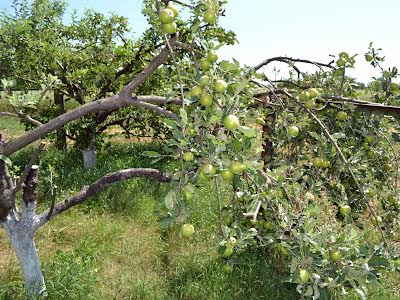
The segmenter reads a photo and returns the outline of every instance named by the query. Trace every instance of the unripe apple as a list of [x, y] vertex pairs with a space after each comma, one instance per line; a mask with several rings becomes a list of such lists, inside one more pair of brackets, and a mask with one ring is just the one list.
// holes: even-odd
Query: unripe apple
[[311, 98], [317, 97], [319, 94], [319, 93], [318, 89], [314, 88], [310, 88], [308, 91], [309, 94]]
[[240, 127], [240, 122], [238, 118], [234, 115], [229, 115], [225, 117], [223, 122], [224, 126], [227, 130], [231, 130], [231, 131], [235, 130]]
[[197, 96], [197, 97], [201, 95], [202, 93], [203, 92], [201, 87], [199, 86], [194, 86], [191, 90], [191, 95], [196, 96]]
[[189, 202], [190, 201], [193, 199], [193, 196], [191, 192], [186, 190], [187, 191], [184, 191], [185, 200]]
[[365, 141], [365, 142], [370, 143], [372, 143], [374, 141], [374, 137], [370, 135], [368, 136], [366, 136]]
[[351, 212], [351, 207], [348, 205], [344, 205], [340, 207], [340, 213], [343, 217], [349, 215]]
[[161, 23], [165, 24], [169, 24], [173, 22], [174, 18], [174, 12], [170, 9], [166, 8], [160, 11], [159, 18], [161, 22]]
[[216, 23], [217, 19], [217, 17], [215, 13], [209, 10], [208, 10], [204, 13], [203, 18], [204, 22], [210, 25], [212, 25]]
[[266, 221], [266, 223], [265, 221], [263, 225], [264, 229], [265, 229], [269, 231], [273, 229], [274, 226], [272, 222], [268, 221]]
[[322, 168], [327, 168], [331, 165], [330, 161], [326, 160], [323, 159], [322, 162]]
[[342, 58], [341, 58], [337, 60], [336, 63], [338, 67], [344, 67], [346, 64], [346, 60]]
[[221, 171], [221, 177], [226, 181], [230, 181], [234, 178], [234, 174], [229, 170], [225, 170]]
[[206, 59], [204, 59], [200, 61], [200, 68], [204, 71], [206, 71], [210, 70], [211, 66], [211, 63]]
[[302, 91], [299, 95], [299, 99], [303, 102], [304, 102], [310, 99], [310, 95], [308, 91]]
[[299, 134], [299, 128], [296, 126], [290, 126], [288, 129], [288, 133], [290, 137], [297, 137]]
[[177, 24], [175, 22], [171, 22], [173, 23], [165, 24], [163, 25], [163, 29], [166, 33], [170, 34], [174, 34], [177, 30]]
[[201, 105], [205, 106], [203, 107], [208, 107], [212, 105], [213, 103], [213, 98], [210, 94], [206, 93], [202, 94], [199, 101]]
[[176, 6], [171, 3], [169, 3], [167, 7], [167, 9], [171, 10], [173, 12], [174, 16], [174, 18], [177, 18], [179, 14], [179, 10]]
[[369, 54], [365, 54], [365, 58], [367, 62], [371, 62], [373, 60], [373, 56], [372, 55], [368, 53]]
[[334, 262], [338, 262], [341, 258], [341, 253], [339, 251], [336, 251], [332, 252], [330, 256], [331, 256], [331, 258]]
[[399, 84], [395, 83], [396, 82], [391, 82], [390, 87], [391, 90], [394, 91], [398, 91], [400, 87]]
[[181, 232], [182, 236], [187, 238], [192, 236], [194, 233], [194, 226], [191, 224], [183, 224], [181, 228]]
[[321, 168], [323, 165], [323, 159], [318, 157], [314, 158], [312, 162], [314, 167]]
[[228, 245], [225, 250], [223, 254], [223, 257], [227, 258], [228, 257], [232, 256], [234, 251], [234, 250], [233, 246], [229, 245]]
[[187, 162], [191, 161], [195, 158], [194, 157], [193, 153], [189, 152], [185, 152], [183, 155], [183, 160]]
[[207, 56], [207, 60], [211, 63], [213, 63], [217, 61], [218, 60], [218, 56], [214, 51], [210, 51]]
[[306, 101], [304, 105], [305, 105], [305, 107], [309, 109], [313, 109], [314, 108], [316, 104], [314, 99], [310, 99]]
[[347, 118], [347, 113], [342, 111], [341, 111], [337, 113], [336, 118], [337, 120], [341, 121], [345, 121]]
[[207, 86], [208, 85], [210, 80], [209, 76], [205, 75], [201, 76], [201, 77], [199, 81], [199, 85], [203, 87]]
[[349, 54], [346, 52], [341, 52], [340, 54], [339, 52], [339, 57], [345, 60], [349, 59]]
[[230, 264], [225, 264], [223, 268], [223, 271], [228, 274], [233, 272], [233, 266]]
[[226, 91], [227, 87], [227, 83], [222, 79], [219, 79], [214, 82], [214, 88], [216, 92], [220, 93], [224, 93]]
[[259, 125], [265, 125], [266, 123], [264, 119], [259, 117], [260, 118], [256, 118], [256, 124]]
[[201, 172], [207, 177], [211, 177], [215, 175], [216, 173], [216, 169], [213, 165], [209, 164], [208, 164], [203, 167]]
[[309, 271], [307, 271], [303, 269], [302, 268], [299, 272], [299, 278], [301, 283], [303, 283], [303, 284], [308, 282], [310, 278], [310, 276], [308, 272]]
[[235, 161], [232, 162], [229, 168], [229, 171], [232, 173], [236, 175], [240, 175], [241, 174], [245, 171], [246, 167], [245, 165], [240, 162], [235, 160]]

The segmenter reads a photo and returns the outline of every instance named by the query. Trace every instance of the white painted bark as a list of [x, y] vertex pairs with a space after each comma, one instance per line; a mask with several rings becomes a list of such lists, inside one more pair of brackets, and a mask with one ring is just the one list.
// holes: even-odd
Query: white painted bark
[[93, 168], [95, 166], [96, 160], [96, 152], [94, 148], [90, 147], [82, 151], [84, 164], [84, 168], [87, 169]]
[[27, 293], [30, 298], [35, 298], [45, 296], [46, 292], [46, 288], [36, 247], [34, 241], [34, 236], [39, 224], [39, 220], [35, 213], [35, 203], [29, 203], [22, 214], [20, 220], [17, 220], [9, 217], [1, 224], [10, 239], [11, 243], [19, 262], [24, 278]]

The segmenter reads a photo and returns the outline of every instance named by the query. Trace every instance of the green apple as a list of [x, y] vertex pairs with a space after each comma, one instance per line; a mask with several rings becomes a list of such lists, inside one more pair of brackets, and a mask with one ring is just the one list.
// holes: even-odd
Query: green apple
[[365, 141], [368, 143], [372, 143], [374, 141], [374, 137], [370, 135], [368, 136], [366, 136]]
[[238, 175], [242, 174], [245, 171], [246, 167], [246, 166], [240, 162], [236, 160], [234, 161], [233, 161], [229, 167], [229, 171], [233, 174]]
[[383, 75], [382, 73], [383, 78], [386, 78], [387, 79], [392, 77], [393, 73], [389, 71], [383, 71]]
[[179, 10], [176, 6], [171, 3], [169, 3], [166, 9], [168, 9], [172, 11], [174, 15], [174, 18], [177, 18], [179, 14]]
[[165, 24], [163, 25], [163, 29], [166, 33], [170, 34], [174, 34], [177, 30], [177, 24], [175, 22], [171, 22], [173, 23]]
[[224, 257], [226, 258], [231, 256], [233, 255], [234, 249], [232, 245], [228, 245], [225, 250], [223, 254], [223, 258]]
[[201, 77], [199, 81], [199, 85], [203, 87], [207, 86], [209, 84], [210, 80], [209, 76], [205, 75], [201, 76]]
[[221, 177], [226, 181], [230, 181], [234, 178], [234, 174], [229, 170], [225, 170], [221, 171]]
[[296, 126], [290, 126], [288, 129], [288, 133], [290, 137], [297, 137], [299, 134], [299, 128]]
[[319, 168], [323, 167], [323, 159], [318, 157], [314, 158], [312, 162], [313, 166]]
[[231, 130], [231, 131], [235, 130], [240, 127], [240, 122], [238, 118], [234, 115], [229, 115], [225, 117], [223, 122], [224, 126], [227, 130]]
[[371, 54], [367, 53], [366, 55], [365, 53], [365, 59], [367, 62], [371, 62], [373, 60], [373, 56]]
[[223, 268], [224, 273], [227, 273], [228, 274], [233, 272], [233, 266], [230, 264], [225, 264]]
[[256, 118], [256, 124], [258, 125], [262, 125], [262, 126], [266, 124], [265, 120], [264, 119], [259, 117], [260, 118]]
[[341, 111], [337, 113], [336, 118], [337, 120], [341, 121], [345, 121], [347, 118], [347, 113], [342, 111]]
[[211, 63], [206, 59], [204, 59], [200, 61], [200, 68], [204, 71], [206, 71], [210, 70], [211, 66]]
[[213, 103], [213, 98], [209, 93], [205, 93], [201, 95], [199, 103], [205, 107], [208, 107], [212, 105]]
[[395, 83], [396, 82], [391, 82], [390, 87], [391, 90], [394, 91], [398, 91], [400, 87], [399, 84]]
[[217, 61], [218, 60], [218, 56], [214, 51], [210, 51], [207, 56], [207, 60], [211, 63], [213, 63]]
[[266, 223], [265, 221], [263, 225], [264, 229], [265, 229], [269, 231], [273, 229], [274, 226], [272, 222], [268, 221], [266, 221]]
[[161, 22], [161, 23], [165, 24], [169, 24], [173, 22], [174, 18], [174, 12], [170, 9], [166, 8], [160, 11], [159, 18]]
[[201, 95], [202, 93], [203, 92], [201, 87], [199, 86], [194, 86], [191, 90], [191, 92], [190, 92], [192, 96], [197, 96], [197, 97]]
[[304, 103], [305, 107], [309, 109], [313, 109], [314, 108], [316, 104], [314, 99], [310, 99], [308, 100]]
[[222, 79], [219, 79], [214, 82], [214, 88], [216, 92], [220, 93], [224, 93], [226, 91], [227, 87], [227, 83]]
[[335, 251], [333, 252], [332, 252], [330, 256], [331, 258], [334, 262], [338, 262], [341, 258], [341, 253], [339, 251]]
[[204, 166], [203, 167], [201, 173], [205, 175], [207, 177], [211, 177], [215, 175], [217, 170], [216, 169], [212, 164], [208, 164]]
[[341, 58], [337, 60], [336, 63], [338, 67], [344, 67], [346, 64], [346, 60], [342, 58]]
[[204, 22], [210, 25], [212, 25], [216, 23], [217, 19], [217, 17], [215, 13], [209, 10], [208, 10], [204, 13], [203, 18]]
[[308, 282], [310, 278], [310, 276], [308, 272], [309, 271], [303, 270], [305, 269], [300, 269], [299, 274], [299, 278], [301, 283], [303, 283], [303, 284]]
[[186, 190], [184, 192], [185, 200], [189, 202], [193, 199], [193, 196], [191, 192]]
[[349, 54], [346, 52], [341, 52], [340, 54], [339, 52], [339, 57], [345, 60], [348, 60], [349, 58]]
[[340, 213], [343, 217], [349, 215], [351, 212], [351, 207], [348, 205], [343, 205], [342, 207], [341, 205], [339, 212], [340, 210]]
[[309, 94], [311, 98], [315, 98], [316, 97], [319, 95], [319, 92], [317, 88], [310, 88], [308, 91]]
[[369, 147], [369, 143], [365, 142], [362, 143], [362, 148], [365, 150], [369, 150], [370, 148]]
[[191, 161], [195, 158], [194, 157], [193, 153], [189, 152], [185, 152], [183, 155], [183, 160], [187, 162]]
[[331, 165], [330, 161], [326, 160], [323, 159], [322, 162], [322, 168], [327, 168]]
[[181, 228], [181, 232], [182, 236], [187, 238], [192, 236], [194, 234], [194, 230], [195, 230], [193, 225], [191, 224], [183, 224]]
[[303, 102], [304, 102], [310, 99], [310, 93], [307, 91], [302, 91], [299, 95], [299, 99]]

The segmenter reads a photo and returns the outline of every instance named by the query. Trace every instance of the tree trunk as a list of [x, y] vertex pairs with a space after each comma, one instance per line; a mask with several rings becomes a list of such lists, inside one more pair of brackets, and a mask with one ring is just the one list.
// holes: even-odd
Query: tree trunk
[[84, 163], [84, 167], [85, 169], [89, 169], [95, 166], [96, 160], [96, 152], [94, 147], [90, 146], [86, 149], [82, 150], [83, 159]]
[[14, 221], [10, 219], [2, 224], [6, 232], [10, 239], [13, 248], [17, 256], [24, 278], [26, 290], [29, 298], [34, 298], [41, 297], [46, 295], [46, 288], [36, 247], [34, 241], [34, 236], [36, 229], [32, 226], [20, 221]]
[[[66, 133], [64, 127], [63, 127], [57, 130], [57, 138], [56, 145], [57, 149], [62, 150], [66, 150], [67, 148], [67, 144]], [[58, 116], [64, 113], [65, 113], [65, 108], [64, 95], [58, 91], [54, 91], [54, 102], [58, 107]]]

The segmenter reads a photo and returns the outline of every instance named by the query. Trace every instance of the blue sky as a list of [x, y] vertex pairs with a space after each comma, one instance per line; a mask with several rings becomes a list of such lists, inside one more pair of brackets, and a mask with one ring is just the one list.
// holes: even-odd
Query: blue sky
[[[269, 57], [284, 55], [328, 62], [330, 59], [329, 54], [335, 54], [341, 51], [346, 51], [352, 54], [363, 54], [371, 41], [377, 46], [383, 48], [387, 60], [386, 66], [400, 66], [400, 0], [394, 0], [329, 0], [274, 0], [230, 0], [226, 12], [226, 17], [222, 18], [221, 22], [225, 27], [233, 30], [238, 34], [239, 45], [222, 48], [219, 55], [225, 58], [234, 57], [247, 64], [253, 65]], [[147, 25], [145, 20], [140, 14], [142, 0], [69, 0], [69, 12], [74, 8], [81, 11], [85, 8], [92, 8], [105, 13], [112, 11], [129, 18], [133, 29], [138, 35]], [[368, 81], [370, 77], [377, 74], [364, 61], [362, 55], [357, 61], [357, 71], [351, 73], [360, 80]], [[8, 7], [12, 0], [0, 0], [0, 9]]]

